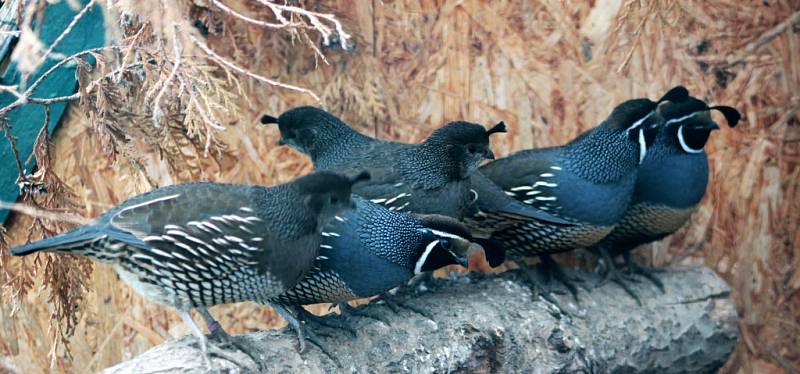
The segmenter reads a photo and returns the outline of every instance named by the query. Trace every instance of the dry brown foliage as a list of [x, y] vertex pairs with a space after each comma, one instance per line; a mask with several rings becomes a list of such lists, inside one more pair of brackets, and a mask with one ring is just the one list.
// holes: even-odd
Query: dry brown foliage
[[[800, 50], [798, 1], [741, 2], [728, 0], [705, 1], [599, 0], [587, 3], [545, 1], [442, 1], [299, 2], [297, 8], [321, 14], [334, 13], [344, 29], [319, 15], [326, 28], [318, 29], [310, 17], [284, 9], [277, 18], [275, 4], [264, 0], [183, 0], [165, 9], [160, 1], [147, 8], [134, 1], [117, 1], [108, 7], [118, 44], [93, 54], [98, 66], [83, 65], [79, 98], [53, 140], [52, 159], [42, 155], [43, 181], [51, 193], [24, 198], [44, 210], [59, 209], [92, 217], [124, 199], [158, 186], [196, 179], [265, 184], [281, 183], [310, 170], [309, 162], [296, 152], [276, 146], [277, 129], [255, 125], [260, 113], [276, 114], [298, 104], [323, 105], [365, 134], [416, 142], [445, 121], [461, 118], [489, 124], [504, 119], [512, 132], [492, 145], [499, 156], [529, 147], [561, 144], [601, 121], [615, 104], [635, 96], [657, 97], [674, 85], [685, 84], [695, 96], [739, 109], [746, 120], [734, 130], [722, 126], [706, 148], [713, 166], [708, 195], [689, 225], [674, 236], [639, 250], [642, 259], [654, 264], [703, 262], [724, 276], [733, 288], [741, 317], [742, 343], [725, 372], [798, 372], [800, 368], [800, 214], [800, 120]], [[174, 313], [135, 296], [106, 266], [95, 266], [89, 278], [80, 260], [46, 255], [20, 261], [1, 251], [0, 267], [6, 303], [0, 306], [0, 355], [9, 355], [22, 372], [42, 371], [54, 363], [59, 371], [96, 370], [136, 354], [168, 338], [188, 333]], [[249, 304], [216, 307], [212, 312], [235, 334], [283, 324], [270, 310]], [[0, 238], [2, 248], [68, 228], [65, 224], [15, 215]], [[343, 31], [352, 36], [345, 50], [323, 46], [323, 38], [338, 46]], [[283, 89], [269, 83], [288, 82], [311, 91]], [[67, 337], [72, 357], [53, 343]], [[564, 260], [584, 264], [583, 256], [570, 255]], [[197, 33], [195, 24], [209, 30], [206, 38]]]

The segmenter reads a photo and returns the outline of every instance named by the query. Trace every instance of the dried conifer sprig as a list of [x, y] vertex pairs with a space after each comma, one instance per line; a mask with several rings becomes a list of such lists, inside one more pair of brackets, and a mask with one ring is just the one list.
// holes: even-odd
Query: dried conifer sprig
[[[224, 12], [232, 16], [252, 24], [263, 27], [274, 28], [284, 28], [294, 32], [298, 29], [313, 29], [320, 33], [323, 40], [323, 44], [327, 46], [335, 39], [341, 46], [343, 50], [348, 50], [348, 40], [352, 37], [345, 32], [341, 22], [332, 14], [327, 14], [309, 11], [300, 7], [282, 4], [278, 4], [267, 0], [257, 0], [258, 3], [271, 10], [275, 18], [276, 22], [265, 21], [249, 17], [238, 12], [232, 9], [219, 0], [212, 0], [213, 4]], [[322, 54], [314, 47], [317, 53]]]
[[[42, 105], [48, 114], [50, 104], [78, 100], [107, 156], [114, 161], [120, 153], [132, 164], [139, 164], [142, 156], [132, 140], [155, 146], [169, 165], [177, 181], [201, 178], [204, 172], [199, 159], [202, 153], [216, 159], [226, 151], [226, 147], [214, 135], [239, 118], [242, 103], [249, 102], [239, 78], [246, 77], [270, 85], [298, 91], [320, 100], [312, 91], [259, 75], [236, 63], [225, 54], [213, 51], [187, 22], [192, 2], [177, 2], [177, 6], [161, 9], [165, 2], [149, 9], [137, 1], [129, 8], [134, 11], [121, 26], [122, 37], [112, 45], [82, 51], [70, 56], [59, 55], [56, 48], [72, 31], [76, 23], [93, 8], [103, 5], [104, 1], [91, 0], [82, 7], [53, 44], [43, 45], [31, 25], [44, 9], [41, 2], [30, 2], [23, 5], [18, 48], [34, 51], [18, 62], [27, 77], [49, 58], [59, 60], [41, 76], [30, 83], [26, 78], [21, 85], [0, 86], [0, 90], [13, 94], [16, 100], [0, 109], [0, 122], [16, 155], [22, 189], [21, 204], [9, 204], [2, 206], [33, 216], [28, 232], [30, 240], [64, 231], [69, 226], [85, 221], [73, 213], [81, 210], [75, 202], [76, 196], [52, 171], [45, 121], [33, 148], [38, 169], [28, 174], [9, 130], [14, 124], [5, 122], [8, 112], [27, 104]], [[79, 323], [92, 266], [83, 259], [62, 257], [55, 261], [49, 256], [40, 256], [34, 261], [15, 261], [10, 268], [4, 258], [0, 258], [0, 276], [3, 281], [3, 298], [17, 300], [31, 290], [38, 274], [43, 274], [42, 282], [52, 306], [50, 333], [53, 343], [48, 355], [54, 368], [59, 355], [70, 354], [68, 340]], [[321, 53], [307, 33], [316, 30], [327, 45], [336, 40], [345, 48], [350, 37], [333, 15], [310, 12], [298, 7], [259, 2], [275, 16], [274, 27], [304, 37], [305, 42], [321, 57]], [[36, 89], [57, 70], [77, 66], [78, 93], [52, 98], [34, 97]], [[107, 4], [112, 16], [117, 9], [118, 2]], [[230, 22], [240, 22], [243, 18], [234, 16]], [[232, 15], [221, 7], [211, 7]], [[157, 180], [144, 173], [150, 182]], [[0, 250], [8, 246], [3, 240]]]

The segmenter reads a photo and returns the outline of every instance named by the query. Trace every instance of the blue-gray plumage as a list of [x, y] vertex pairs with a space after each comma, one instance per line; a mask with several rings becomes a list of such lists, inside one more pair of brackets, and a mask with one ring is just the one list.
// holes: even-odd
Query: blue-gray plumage
[[[633, 99], [618, 105], [604, 122], [562, 146], [521, 151], [483, 166], [480, 170], [509, 195], [522, 202], [574, 222], [573, 226], [554, 225], [539, 221], [523, 222], [495, 233], [492, 237], [503, 243], [510, 255], [519, 258], [538, 255], [551, 271], [576, 295], [578, 290], [569, 282], [549, 255], [592, 245], [608, 234], [622, 217], [633, 193], [637, 169], [658, 131], [658, 123], [654, 114], [658, 103], [647, 99]], [[672, 90], [659, 101], [682, 100], [687, 94], [685, 90]]]
[[[414, 204], [409, 184], [401, 181], [366, 191], [357, 191], [395, 209], [425, 213], [431, 213], [436, 206], [436, 212], [463, 219], [476, 236], [487, 237], [493, 232], [520, 221], [536, 219], [558, 224], [569, 225], [567, 221], [509, 198], [501, 189], [479, 173], [472, 171], [468, 172], [469, 180], [463, 181], [461, 175], [464, 171], [452, 166], [451, 159], [460, 155], [442, 155], [442, 150], [452, 144], [465, 143], [484, 150], [486, 156], [492, 153], [488, 148], [488, 134], [505, 131], [502, 122], [489, 131], [469, 132], [483, 128], [463, 122], [453, 122], [438, 130], [425, 143], [419, 145], [377, 140], [358, 133], [334, 116], [320, 109], [311, 107], [299, 107], [287, 111], [278, 118], [267, 116], [262, 117], [262, 123], [277, 123], [281, 132], [281, 143], [286, 144], [308, 155], [317, 169], [328, 170], [378, 158], [377, 162], [366, 161], [386, 167], [395, 167], [384, 155], [388, 153], [405, 153], [396, 167], [404, 174], [414, 176], [414, 181], [427, 188], [427, 192], [418, 195], [428, 201]], [[438, 195], [432, 186], [439, 186], [452, 179], [460, 191], [454, 193], [455, 187]], [[469, 191], [467, 206], [464, 206], [463, 191]], [[454, 135], [465, 134], [462, 140]], [[461, 196], [459, 202], [452, 199], [457, 196]], [[437, 144], [433, 142], [437, 140], [446, 140]], [[480, 158], [468, 162], [475, 164]], [[383, 154], [377, 158], [369, 155]]]
[[319, 252], [314, 270], [296, 286], [275, 300], [283, 304], [300, 305], [320, 303], [338, 303], [377, 295], [406, 284], [414, 275], [435, 270], [444, 266], [456, 264], [466, 265], [473, 239], [467, 229], [451, 218], [439, 216], [418, 217], [405, 213], [397, 212], [354, 195], [355, 209], [343, 213], [325, 227]]
[[12, 249], [13, 255], [25, 255], [41, 251], [79, 254], [113, 266], [122, 279], [143, 296], [151, 301], [175, 307], [200, 340], [202, 350], [206, 352], [206, 339], [189, 314], [191, 309], [197, 308], [213, 332], [227, 337], [205, 308], [213, 305], [250, 300], [265, 303], [298, 283], [312, 267], [317, 255], [322, 227], [337, 214], [349, 207], [352, 183], [369, 178], [365, 173], [352, 179], [330, 172], [316, 172], [289, 183], [271, 187], [214, 183], [193, 183], [164, 187], [132, 198], [112, 208], [87, 225], [41, 241]]
[[653, 114], [657, 103], [646, 99], [635, 99], [619, 105], [607, 119], [597, 127], [584, 133], [569, 143], [562, 146], [521, 151], [480, 167], [483, 173], [517, 200], [579, 223], [572, 227], [548, 226], [538, 222], [523, 223], [494, 234], [495, 239], [509, 243], [508, 250], [518, 256], [526, 256], [556, 253], [594, 244], [607, 234], [622, 216], [633, 192], [637, 167], [647, 147], [655, 137], [657, 129]]
[[402, 143], [380, 141], [363, 135], [352, 129], [337, 117], [319, 108], [308, 106], [301, 106], [286, 111], [277, 118], [266, 115], [261, 117], [261, 124], [277, 124], [281, 134], [280, 145], [288, 145], [310, 157], [316, 169], [327, 170], [337, 167], [341, 163], [347, 161], [361, 154], [372, 151], [376, 148], [391, 147], [401, 147]]
[[656, 139], [639, 168], [631, 201], [622, 218], [609, 235], [589, 249], [603, 256], [607, 267], [605, 281], [612, 280], [619, 284], [639, 302], [638, 296], [624, 283], [613, 263], [613, 257], [624, 255], [630, 271], [638, 272], [646, 276], [662, 289], [661, 283], [657, 278], [634, 263], [629, 256], [630, 251], [640, 245], [655, 241], [673, 233], [686, 223], [703, 197], [708, 183], [709, 166], [704, 147], [712, 131], [720, 128], [710, 117], [710, 109], [720, 110], [725, 116], [730, 126], [734, 127], [740, 119], [739, 113], [733, 108], [721, 106], [710, 107], [703, 101], [693, 97], [689, 97], [684, 101], [666, 102], [660, 105], [656, 114], [662, 124]]

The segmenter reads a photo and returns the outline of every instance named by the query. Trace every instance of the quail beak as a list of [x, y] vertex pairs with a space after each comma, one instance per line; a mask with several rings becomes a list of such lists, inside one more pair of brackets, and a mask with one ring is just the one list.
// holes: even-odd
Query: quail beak
[[486, 149], [484, 152], [483, 157], [486, 159], [495, 159], [495, 155], [494, 154], [490, 149]]

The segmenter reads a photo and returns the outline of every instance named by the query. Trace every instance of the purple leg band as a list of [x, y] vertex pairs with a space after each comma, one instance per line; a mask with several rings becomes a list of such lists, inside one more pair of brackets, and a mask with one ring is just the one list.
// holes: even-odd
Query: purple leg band
[[218, 321], [214, 321], [213, 323], [209, 325], [209, 332], [213, 334], [216, 331], [221, 328], [221, 326]]

